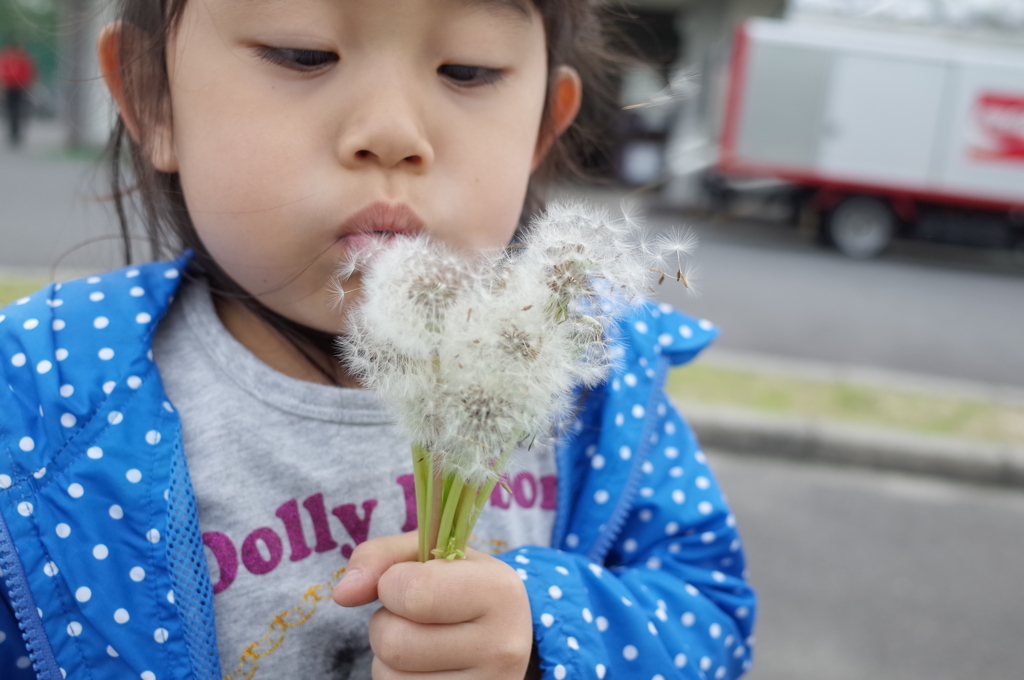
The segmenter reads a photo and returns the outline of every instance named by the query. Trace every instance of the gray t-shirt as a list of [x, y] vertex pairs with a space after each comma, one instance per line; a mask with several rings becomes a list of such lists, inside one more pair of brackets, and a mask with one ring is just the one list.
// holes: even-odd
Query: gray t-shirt
[[[222, 673], [237, 678], [369, 678], [371, 658], [366, 625], [377, 603], [351, 610], [338, 607], [329, 594], [354, 546], [370, 538], [412, 530], [416, 524], [410, 449], [388, 410], [371, 391], [324, 386], [291, 378], [268, 367], [229, 334], [217, 316], [205, 282], [186, 283], [155, 336], [154, 353], [168, 394], [182, 416], [185, 451], [198, 503], [199, 519], [215, 591], [214, 604]], [[512, 493], [497, 487], [477, 526], [471, 546], [494, 554], [522, 545], [549, 545], [554, 518], [556, 482], [551, 443], [538, 442], [530, 451], [520, 451], [508, 482]]]

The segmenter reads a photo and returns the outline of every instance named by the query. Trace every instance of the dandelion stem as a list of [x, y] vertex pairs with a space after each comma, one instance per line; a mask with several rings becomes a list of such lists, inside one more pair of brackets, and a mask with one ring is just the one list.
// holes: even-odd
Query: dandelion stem
[[[479, 490], [475, 499], [469, 523], [470, 529], [472, 529], [483, 510], [495, 487], [501, 479], [498, 475], [483, 484]], [[515, 447], [514, 442], [507, 446], [500, 457], [494, 465], [494, 469], [500, 473], [506, 469], [508, 461]]]
[[427, 513], [429, 506], [427, 487], [432, 476], [430, 451], [422, 444], [414, 444], [412, 448], [414, 471], [415, 490], [417, 503], [417, 517], [419, 541], [419, 560], [423, 562], [429, 559], [430, 520]]
[[436, 541], [437, 549], [446, 558], [449, 545], [452, 536], [453, 524], [461, 495], [465, 483], [459, 475], [445, 479], [445, 485], [448, 489], [443, 501], [443, 510]]
[[[454, 533], [454, 542], [456, 551], [460, 551], [464, 554], [469, 534], [475, 523], [474, 511], [476, 504], [478, 488], [464, 487], [458, 500], [457, 516]], [[447, 557], [451, 560], [451, 554]]]
[[470, 525], [474, 527], [478, 518], [491, 495], [499, 480], [495, 478], [481, 486], [476, 497], [472, 511], [472, 515], [470, 519]]
[[427, 482], [427, 500], [426, 504], [428, 519], [423, 529], [427, 532], [426, 539], [426, 555], [420, 558], [424, 561], [431, 559], [431, 552], [437, 544], [437, 538], [440, 525], [442, 506], [442, 489], [443, 483], [434, 461], [433, 454], [428, 459], [426, 472]]

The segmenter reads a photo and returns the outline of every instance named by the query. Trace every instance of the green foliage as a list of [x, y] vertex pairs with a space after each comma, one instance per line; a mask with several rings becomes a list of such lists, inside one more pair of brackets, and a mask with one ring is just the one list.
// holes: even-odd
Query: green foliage
[[38, 281], [4, 280], [0, 280], [0, 308], [4, 307], [15, 300], [30, 294], [41, 288], [46, 283]]

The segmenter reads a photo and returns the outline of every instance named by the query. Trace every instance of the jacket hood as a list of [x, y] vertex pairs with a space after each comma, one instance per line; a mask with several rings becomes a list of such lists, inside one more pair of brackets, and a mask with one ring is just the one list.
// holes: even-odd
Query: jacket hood
[[[595, 389], [563, 440], [559, 455], [559, 509], [553, 537], [553, 546], [583, 554], [592, 560], [601, 561], [618, 534], [639, 492], [647, 459], [662, 433], [655, 431], [655, 424], [669, 409], [668, 401], [661, 389], [671, 368], [692, 360], [718, 336], [718, 330], [712, 323], [682, 314], [668, 305], [646, 301], [636, 305], [617, 323], [612, 351], [615, 364], [607, 382]], [[692, 448], [698, 445], [689, 428], [683, 434]], [[584, 450], [586, 458], [568, 456], [571, 450]], [[597, 450], [619, 452], [614, 456], [597, 456]]]

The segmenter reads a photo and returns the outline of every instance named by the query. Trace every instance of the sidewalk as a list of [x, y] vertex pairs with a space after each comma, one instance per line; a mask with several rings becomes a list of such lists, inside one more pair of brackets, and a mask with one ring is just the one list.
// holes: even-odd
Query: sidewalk
[[0, 269], [19, 278], [37, 278], [41, 272], [49, 281], [51, 271], [57, 269], [55, 278], [66, 279], [80, 272], [99, 272], [121, 265], [121, 246], [118, 226], [111, 204], [105, 198], [109, 191], [99, 149], [70, 153], [63, 148], [63, 131], [57, 120], [33, 120], [28, 124], [25, 144], [15, 151], [0, 141]]
[[[692, 366], [677, 370], [669, 381], [669, 393], [695, 431], [703, 446], [743, 454], [908, 472], [977, 483], [1024, 487], [1024, 392], [1010, 388], [907, 374], [710, 350]], [[980, 437], [967, 418], [950, 418], [951, 422], [942, 424], [949, 433], [932, 433], [911, 418], [892, 416], [888, 425], [866, 422], [865, 410], [814, 408], [787, 405], [785, 391], [798, 392], [801, 386], [815, 386], [874, 397], [884, 405], [887, 399], [907, 398], [929, 405], [964, 405], [969, 417], [997, 419], [995, 431], [985, 430]], [[736, 375], [771, 386], [779, 403], [773, 408], [755, 404], [758, 397], [747, 392], [726, 393], [701, 389], [702, 382]], [[707, 373], [687, 386], [687, 371]]]

